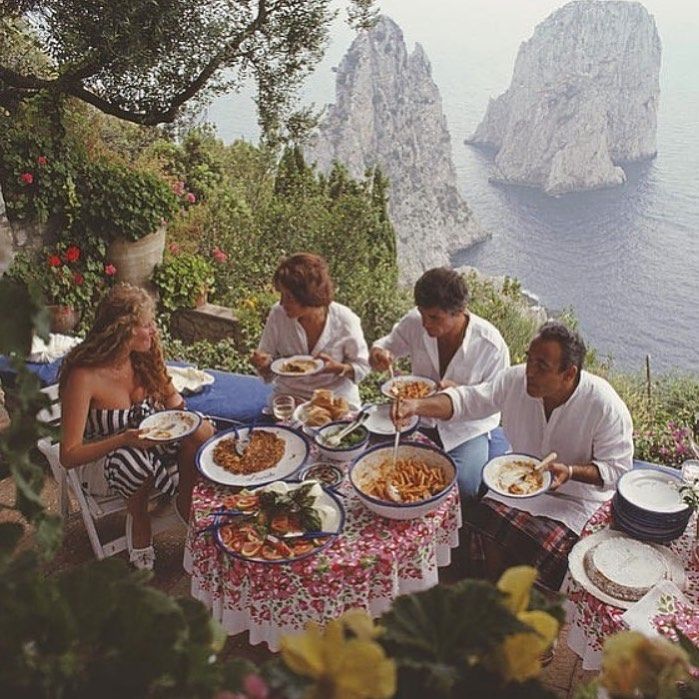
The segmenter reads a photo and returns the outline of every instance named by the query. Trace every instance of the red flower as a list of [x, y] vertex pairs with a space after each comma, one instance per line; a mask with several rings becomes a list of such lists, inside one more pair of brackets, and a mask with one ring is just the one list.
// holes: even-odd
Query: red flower
[[84, 282], [84, 276], [81, 274], [76, 272], [74, 275], [74, 280], [76, 285], [81, 286]]
[[53, 255], [49, 256], [48, 261], [49, 266], [53, 267], [57, 267], [61, 265], [62, 263], [60, 257], [56, 255]]
[[178, 181], [171, 185], [171, 186], [173, 193], [178, 196], [182, 196], [184, 193], [184, 189], [185, 183], [182, 181]]
[[48, 161], [47, 157], [43, 155], [41, 155], [37, 157], [37, 161], [38, 165], [43, 166], [47, 165]]
[[104, 271], [107, 276], [113, 276], [115, 275], [117, 270], [115, 266], [112, 264], [108, 264], [104, 266]]
[[216, 262], [224, 263], [228, 260], [228, 255], [217, 246], [215, 246], [212, 252], [212, 256]]
[[23, 184], [27, 185], [31, 185], [33, 182], [34, 178], [32, 173], [28, 172], [25, 172], [20, 175], [20, 180]]
[[193, 192], [188, 192], [186, 195], [186, 201], [192, 204], [196, 202], [196, 196]]
[[67, 262], [76, 262], [80, 257], [81, 252], [79, 247], [75, 245], [72, 245], [67, 248], [65, 252], [64, 257]]
[[169, 250], [171, 254], [178, 255], [181, 250], [181, 248], [179, 244], [172, 242], [168, 247]]

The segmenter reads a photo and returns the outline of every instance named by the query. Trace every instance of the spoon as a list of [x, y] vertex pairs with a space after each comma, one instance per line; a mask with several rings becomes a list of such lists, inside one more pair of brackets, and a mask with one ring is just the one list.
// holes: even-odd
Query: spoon
[[350, 424], [338, 432], [329, 436], [323, 436], [322, 438], [325, 445], [331, 447], [337, 447], [343, 438], [362, 425], [367, 420], [369, 416], [367, 412], [363, 412]]
[[541, 461], [538, 465], [535, 465], [533, 470], [536, 472], [542, 471], [547, 465], [555, 460], [558, 456], [556, 452], [551, 452], [545, 457]]

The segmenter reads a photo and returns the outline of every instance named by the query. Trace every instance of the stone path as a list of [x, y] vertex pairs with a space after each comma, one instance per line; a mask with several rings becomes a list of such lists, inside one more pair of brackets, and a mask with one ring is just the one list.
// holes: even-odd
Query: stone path
[[[175, 596], [185, 596], [189, 594], [189, 578], [182, 569], [183, 538], [181, 533], [173, 530], [162, 534], [155, 538], [156, 558], [153, 586]], [[574, 697], [576, 686], [591, 679], [597, 674], [582, 671], [580, 659], [568, 649], [566, 641], [567, 627], [564, 627], [559, 638], [558, 649], [552, 662], [544, 669], [542, 677], [544, 684], [559, 697], [565, 699]], [[92, 550], [81, 519], [74, 506], [65, 527], [63, 546], [47, 567], [47, 573], [59, 572], [93, 559]], [[224, 653], [244, 656], [255, 662], [260, 662], [272, 656], [263, 645], [253, 646], [248, 645], [246, 634], [228, 638]], [[52, 478], [47, 478], [42, 497], [49, 511], [57, 512], [57, 499], [55, 483]], [[0, 480], [0, 505], [11, 505], [14, 498], [14, 487], [11, 479]], [[100, 525], [108, 535], [116, 536], [123, 527], [123, 516], [118, 515], [105, 519]], [[451, 568], [440, 569], [440, 581], [447, 584], [456, 580], [455, 571]], [[31, 546], [31, 531], [28, 531], [20, 546]], [[0, 510], [0, 521], [6, 521], [12, 515], [6, 510]]]

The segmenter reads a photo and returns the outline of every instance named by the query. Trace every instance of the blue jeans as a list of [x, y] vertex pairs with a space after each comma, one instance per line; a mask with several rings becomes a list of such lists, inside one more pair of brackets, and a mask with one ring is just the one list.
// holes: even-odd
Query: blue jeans
[[[462, 503], [477, 500], [481, 482], [482, 469], [489, 457], [489, 439], [487, 433], [475, 437], [458, 445], [447, 453], [455, 462], [457, 469], [457, 483]], [[431, 439], [441, 447], [441, 442], [436, 429], [420, 429]]]

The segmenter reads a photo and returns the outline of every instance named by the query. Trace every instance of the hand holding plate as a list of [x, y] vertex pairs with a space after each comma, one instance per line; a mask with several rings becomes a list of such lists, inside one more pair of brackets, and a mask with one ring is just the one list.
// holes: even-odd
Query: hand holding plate
[[562, 485], [570, 479], [570, 470], [568, 465], [560, 462], [551, 462], [544, 469], [551, 472], [552, 480], [549, 489], [553, 491], [558, 489]]

